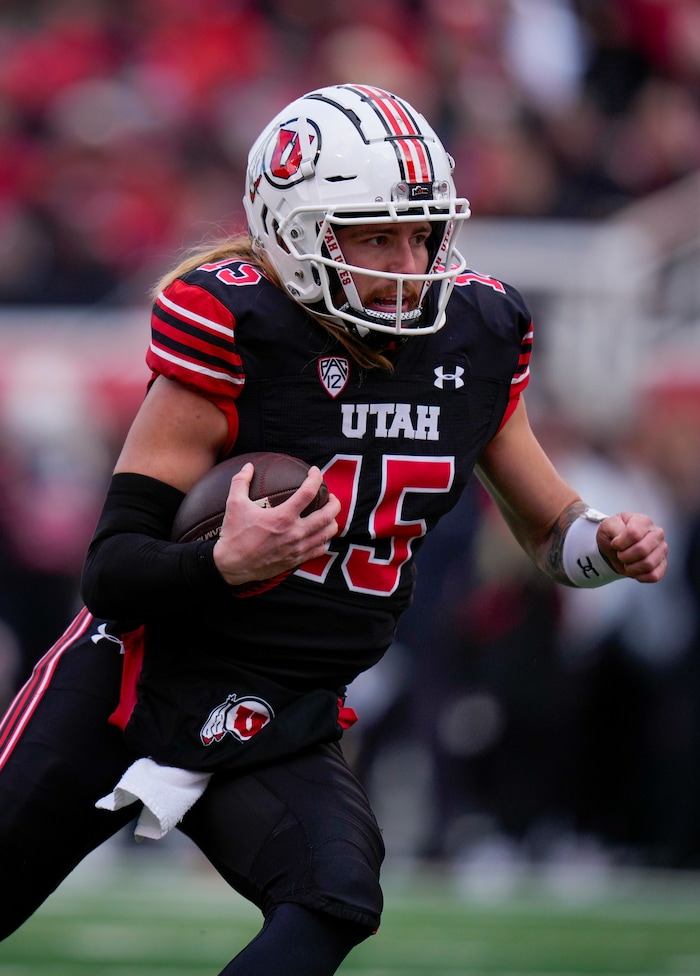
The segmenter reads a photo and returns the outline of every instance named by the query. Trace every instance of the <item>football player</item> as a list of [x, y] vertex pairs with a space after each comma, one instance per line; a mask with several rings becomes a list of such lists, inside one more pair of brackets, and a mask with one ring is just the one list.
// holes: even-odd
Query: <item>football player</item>
[[[159, 769], [193, 775], [182, 787], [197, 796], [178, 823], [232, 887], [260, 907], [265, 920], [260, 934], [221, 970], [223, 975], [326, 976], [380, 924], [382, 839], [365, 793], [344, 759], [338, 739], [353, 717], [344, 705], [345, 685], [384, 656], [412, 593], [415, 556], [425, 535], [455, 503], [474, 471], [489, 491], [519, 543], [545, 574], [565, 585], [592, 588], [625, 577], [652, 584], [665, 574], [667, 548], [663, 532], [648, 515], [626, 512], [608, 516], [591, 509], [558, 474], [530, 429], [523, 394], [528, 382], [532, 327], [527, 307], [512, 286], [468, 268], [455, 243], [470, 206], [455, 190], [452, 160], [428, 122], [401, 98], [372, 86], [349, 84], [316, 90], [288, 105], [263, 131], [249, 154], [244, 202], [249, 232], [185, 258], [156, 288], [147, 361], [154, 377], [120, 455], [82, 575], [85, 608], [41, 662], [0, 725], [0, 852], [3, 935], [19, 926], [87, 853], [133, 818], [134, 807], [114, 802], [111, 812], [95, 807], [144, 756]], [[171, 543], [170, 528], [184, 494], [217, 462], [233, 454], [262, 450], [290, 453], [312, 465], [299, 492], [277, 508], [261, 509], [249, 499], [250, 466], [234, 476], [219, 539]], [[331, 493], [325, 506], [302, 519], [323, 478]], [[154, 775], [152, 787], [165, 804], [169, 787]], [[284, 579], [249, 596], [251, 581]]]

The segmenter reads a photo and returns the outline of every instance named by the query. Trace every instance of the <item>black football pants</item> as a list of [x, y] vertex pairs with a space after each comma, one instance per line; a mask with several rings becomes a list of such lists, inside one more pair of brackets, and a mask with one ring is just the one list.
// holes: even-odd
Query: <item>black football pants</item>
[[[95, 809], [95, 800], [109, 793], [135, 757], [125, 748], [120, 731], [107, 721], [118, 702], [122, 663], [120, 642], [84, 609], [40, 662], [0, 723], [0, 938], [6, 937], [28, 918], [87, 854], [133, 819], [138, 809], [132, 805], [114, 813]], [[230, 885], [261, 908], [267, 918], [279, 904], [296, 903], [372, 931], [379, 926], [382, 898], [378, 878], [383, 852], [382, 838], [364, 792], [346, 764], [338, 744], [323, 746], [287, 762], [242, 775], [215, 773], [204, 795], [185, 818], [180, 828], [197, 844]]]

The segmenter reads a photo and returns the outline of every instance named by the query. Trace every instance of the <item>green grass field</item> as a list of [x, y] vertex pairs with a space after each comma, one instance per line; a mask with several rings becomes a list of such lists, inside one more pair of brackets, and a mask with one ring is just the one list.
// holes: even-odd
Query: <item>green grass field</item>
[[[609, 874], [598, 884], [577, 886], [575, 878], [558, 891], [535, 875], [521, 876], [509, 890], [498, 894], [486, 887], [487, 897], [461, 895], [450, 877], [418, 871], [400, 873], [389, 868], [385, 881], [387, 908], [381, 932], [354, 951], [340, 971], [345, 976], [621, 976], [700, 976], [700, 878], [685, 875]], [[0, 976], [214, 976], [259, 927], [258, 913], [235, 895], [191, 853], [178, 851], [171, 859], [152, 853], [117, 853], [79, 869], [26, 926], [0, 946]]]

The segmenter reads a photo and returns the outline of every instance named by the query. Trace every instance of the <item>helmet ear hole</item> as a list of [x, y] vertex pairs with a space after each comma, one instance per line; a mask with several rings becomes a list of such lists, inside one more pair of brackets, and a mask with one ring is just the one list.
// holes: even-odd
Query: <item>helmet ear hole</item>
[[282, 237], [279, 233], [279, 224], [275, 219], [273, 222], [273, 230], [275, 241], [277, 246], [288, 254], [291, 253], [286, 243]]

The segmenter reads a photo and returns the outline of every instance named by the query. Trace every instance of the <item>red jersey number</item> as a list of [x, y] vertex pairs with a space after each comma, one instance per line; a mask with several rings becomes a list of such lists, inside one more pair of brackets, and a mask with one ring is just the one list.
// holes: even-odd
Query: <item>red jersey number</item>
[[227, 267], [233, 260], [229, 257], [216, 262], [206, 263], [199, 266], [198, 270], [210, 272], [216, 272], [216, 277], [224, 283], [230, 285], [249, 285], [256, 284], [261, 280], [262, 276], [258, 269], [248, 264], [242, 263], [233, 267]]
[[[411, 556], [413, 540], [426, 534], [425, 520], [404, 520], [403, 515], [404, 500], [408, 492], [446, 492], [450, 490], [454, 477], [454, 459], [449, 457], [425, 457], [421, 458], [389, 455], [383, 458], [382, 483], [378, 500], [370, 515], [368, 528], [371, 539], [388, 540], [388, 556], [377, 556], [378, 547], [350, 544], [341, 566], [348, 588], [352, 591], [382, 596], [391, 595], [399, 585], [401, 569]], [[345, 535], [352, 520], [356, 505], [363, 456], [337, 455], [324, 469], [324, 477], [330, 491], [338, 497], [342, 507], [338, 519], [340, 537]], [[296, 573], [322, 583], [340, 553], [330, 551], [323, 556], [305, 563]]]

